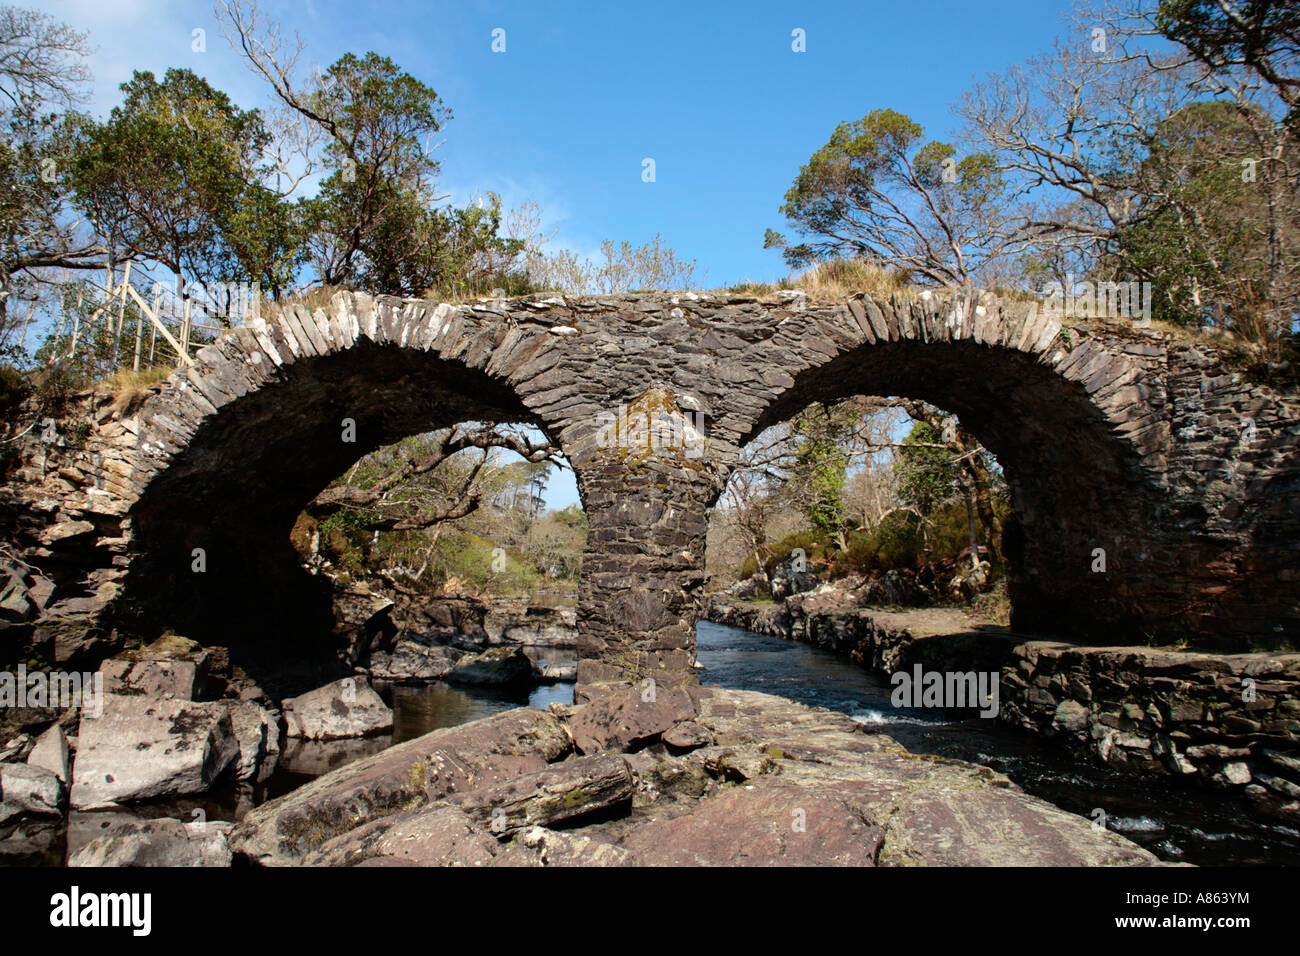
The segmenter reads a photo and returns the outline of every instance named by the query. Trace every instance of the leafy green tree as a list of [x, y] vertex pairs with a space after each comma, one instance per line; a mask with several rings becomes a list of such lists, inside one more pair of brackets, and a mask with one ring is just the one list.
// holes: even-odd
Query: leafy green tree
[[104, 249], [66, 212], [72, 189], [66, 174], [73, 151], [64, 112], [83, 100], [90, 75], [85, 63], [91, 53], [85, 35], [41, 12], [6, 6], [0, 8], [0, 182], [5, 185], [0, 191], [0, 351], [11, 359], [19, 357], [14, 334], [20, 324], [11, 318], [10, 306], [20, 298], [34, 299], [37, 279], [49, 269], [89, 269], [102, 267]]
[[954, 494], [956, 486], [956, 472], [952, 453], [947, 446], [939, 429], [929, 421], [917, 421], [900, 444], [894, 466], [900, 499], [915, 508], [923, 520], [932, 515], [940, 504], [947, 500]]
[[103, 239], [115, 247], [116, 257], [155, 263], [170, 271], [182, 293], [187, 281], [214, 282], [239, 274], [267, 282], [275, 291], [292, 277], [297, 240], [290, 211], [261, 185], [261, 151], [270, 139], [258, 112], [239, 109], [226, 95], [189, 70], [172, 69], [159, 81], [150, 72], [138, 72], [122, 87], [124, 99], [105, 124], [84, 123], [72, 173], [78, 205]]
[[829, 538], [842, 538], [845, 517], [844, 494], [848, 465], [847, 440], [851, 430], [851, 417], [842, 410], [813, 406], [800, 415], [793, 423], [795, 438], [795, 459], [792, 471], [793, 487], [800, 490], [806, 516], [815, 531]]
[[1160, 123], [1152, 133], [1140, 174], [1148, 208], [1138, 220], [1121, 232], [1117, 257], [1120, 268], [1150, 281], [1159, 292], [1155, 306], [1158, 317], [1181, 325], [1230, 328], [1250, 339], [1265, 338], [1277, 324], [1289, 324], [1276, 313], [1292, 314], [1300, 304], [1300, 269], [1292, 262], [1275, 271], [1274, 256], [1287, 257], [1300, 241], [1300, 189], [1293, 183], [1287, 187], [1291, 200], [1279, 216], [1270, 206], [1270, 192], [1256, 180], [1272, 173], [1263, 166], [1273, 163], [1293, 164], [1297, 157], [1294, 140], [1284, 156], [1261, 159], [1255, 132], [1259, 118], [1243, 115], [1240, 104], [1221, 100], [1192, 103]]
[[805, 241], [792, 246], [776, 231], [768, 230], [764, 246], [782, 249], [789, 264], [798, 267], [819, 260], [843, 256], [862, 258], [908, 270], [918, 279], [937, 285], [970, 283], [980, 270], [992, 266], [1005, 252], [999, 230], [999, 213], [1005, 190], [996, 162], [984, 152], [961, 157], [952, 144], [925, 140], [923, 129], [906, 115], [882, 108], [855, 122], [839, 124], [828, 142], [801, 168], [780, 210]]

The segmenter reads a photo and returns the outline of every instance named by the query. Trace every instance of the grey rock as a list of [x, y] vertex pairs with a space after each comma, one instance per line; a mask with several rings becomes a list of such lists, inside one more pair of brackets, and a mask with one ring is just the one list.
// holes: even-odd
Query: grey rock
[[40, 735], [27, 757], [28, 764], [50, 771], [66, 786], [71, 783], [71, 763], [68, 742], [60, 724], [54, 724]]
[[219, 702], [208, 703], [104, 694], [103, 714], [96, 718], [83, 713], [79, 727], [77, 753], [73, 764], [72, 806], [82, 809], [158, 797], [205, 792], [239, 761], [239, 750], [227, 706]]
[[321, 740], [368, 736], [391, 730], [393, 715], [378, 693], [360, 678], [344, 678], [302, 695], [282, 701], [287, 737]]
[[500, 647], [487, 650], [479, 654], [462, 658], [447, 675], [447, 680], [451, 682], [476, 685], [507, 686], [531, 682], [532, 676], [532, 663], [522, 651], [515, 647]]
[[67, 865], [71, 867], [225, 867], [230, 865], [232, 857], [226, 839], [232, 824], [220, 821], [186, 823], [174, 819], [122, 822], [107, 833], [92, 840], [70, 854]]
[[66, 791], [64, 785], [54, 773], [41, 767], [28, 764], [9, 763], [0, 765], [0, 791], [4, 804], [23, 813], [61, 815], [66, 802]]

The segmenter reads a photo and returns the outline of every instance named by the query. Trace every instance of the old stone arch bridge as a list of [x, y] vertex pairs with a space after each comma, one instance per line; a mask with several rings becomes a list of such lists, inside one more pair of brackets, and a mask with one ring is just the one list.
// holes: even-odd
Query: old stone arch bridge
[[[269, 631], [311, 628], [322, 595], [308, 587], [288, 537], [301, 507], [361, 455], [408, 435], [467, 420], [532, 423], [559, 444], [574, 469], [590, 527], [580, 587], [580, 683], [642, 678], [687, 679], [694, 653], [693, 626], [703, 586], [707, 519], [745, 442], [810, 403], [858, 394], [912, 396], [954, 412], [1003, 463], [1023, 533], [1010, 547], [1013, 628], [1104, 644], [1201, 635], [1220, 646], [1238, 648], [1300, 636], [1296, 545], [1300, 524], [1300, 426], [1292, 397], [1247, 382], [1210, 346], [1102, 323], [1066, 327], [1029, 307], [978, 293], [811, 305], [797, 292], [768, 301], [732, 294], [660, 294], [579, 298], [542, 296], [459, 305], [343, 293], [314, 315], [300, 306], [228, 333], [140, 407], [118, 436], [87, 449], [98, 492], [118, 503], [127, 572], [118, 606], [193, 637], [226, 638], [261, 624]], [[195, 547], [205, 549], [207, 571], [190, 570]], [[355, 421], [356, 442], [343, 442], [343, 419]], [[1106, 572], [1093, 572], [1096, 548], [1106, 549]], [[287, 611], [268, 618], [269, 603]]]

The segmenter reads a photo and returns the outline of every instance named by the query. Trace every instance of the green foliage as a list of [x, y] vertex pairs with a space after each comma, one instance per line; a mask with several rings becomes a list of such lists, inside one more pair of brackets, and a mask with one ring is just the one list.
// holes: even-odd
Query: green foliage
[[1244, 65], [1283, 93], [1290, 108], [1286, 122], [1293, 132], [1300, 133], [1300, 83], [1295, 74], [1296, 53], [1300, 48], [1300, 7], [1283, 0], [1239, 0], [1230, 4], [1214, 0], [1161, 0], [1155, 18], [1155, 25], [1167, 38], [1183, 45], [1205, 65], [1219, 72]]
[[122, 87], [124, 99], [104, 125], [82, 118], [76, 122], [76, 159], [70, 171], [78, 207], [110, 245], [122, 253], [156, 262], [177, 276], [206, 283], [242, 274], [278, 289], [290, 279], [297, 259], [298, 236], [291, 226], [291, 210], [259, 184], [263, 150], [271, 139], [257, 110], [240, 110], [227, 96], [188, 69], [170, 69], [159, 82], [152, 73], [137, 71]]
[[928, 446], [942, 444], [942, 436], [936, 427], [926, 422], [917, 422], [903, 440], [894, 464], [900, 498], [919, 511], [922, 516], [928, 517], [938, 505], [953, 494], [956, 476], [952, 453], [946, 448]]
[[953, 144], [924, 140], [924, 130], [909, 117], [891, 109], [876, 109], [858, 121], [838, 124], [829, 141], [810, 157], [787, 192], [781, 212], [806, 241], [791, 246], [779, 232], [767, 230], [764, 246], [783, 249], [786, 260], [795, 268], [833, 257], [858, 257], [912, 271], [920, 279], [939, 284], [965, 282], [981, 257], [992, 253], [987, 225], [990, 209], [1002, 200], [1006, 188], [993, 156], [979, 152], [960, 159]]
[[[1236, 105], [1221, 100], [1190, 104], [1158, 125], [1152, 134], [1140, 174], [1147, 183], [1146, 191], [1158, 197], [1146, 203], [1143, 215], [1120, 232], [1117, 256], [1125, 271], [1151, 281], [1159, 293], [1153, 304], [1153, 318], [1184, 326], [1231, 328], [1252, 341], [1273, 333], [1270, 303], [1282, 289], [1269, 290], [1266, 265], [1270, 252], [1266, 225], [1269, 194], [1248, 172], [1271, 160], [1259, 157], [1254, 124], [1272, 125], [1266, 116], [1245, 116]], [[1300, 242], [1300, 211], [1282, 218], [1288, 242]]]
[[831, 566], [832, 575], [837, 575], [855, 571], [868, 574], [915, 566], [923, 556], [919, 519], [913, 513], [896, 511], [889, 514], [869, 531], [856, 532], [850, 535], [847, 548], [835, 556]]
[[0, 369], [0, 416], [7, 416], [31, 394], [31, 387], [26, 377], [20, 370], [9, 365], [2, 365]]
[[827, 536], [839, 533], [844, 521], [843, 495], [848, 464], [844, 440], [853, 416], [842, 411], [816, 407], [801, 414], [792, 425], [797, 436], [796, 461], [793, 480], [807, 489], [806, 514], [815, 531]]
[[316, 196], [299, 205], [313, 267], [325, 285], [361, 286], [371, 291], [397, 295], [460, 298], [502, 287], [514, 294], [532, 289], [516, 262], [523, 250], [522, 241], [501, 236], [501, 207], [498, 197], [462, 208], [436, 206], [435, 180], [440, 168], [426, 147], [452, 115], [435, 91], [401, 69], [389, 58], [370, 52], [362, 56], [349, 53], [330, 66], [304, 105], [330, 135], [324, 161], [333, 172], [325, 178]]

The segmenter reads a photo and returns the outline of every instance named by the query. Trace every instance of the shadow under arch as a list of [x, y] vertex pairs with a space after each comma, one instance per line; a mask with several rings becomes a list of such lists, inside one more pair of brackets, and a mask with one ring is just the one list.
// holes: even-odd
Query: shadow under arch
[[[116, 617], [134, 633], [146, 636], [166, 630], [265, 658], [285, 658], [321, 650], [333, 622], [330, 584], [305, 570], [289, 538], [296, 516], [317, 493], [364, 455], [406, 437], [468, 421], [529, 424], [548, 434], [545, 421], [527, 407], [511, 385], [457, 359], [443, 358], [436, 352], [360, 339], [343, 350], [284, 363], [270, 382], [231, 400], [199, 421], [191, 436], [143, 487], [128, 514], [133, 556]], [[183, 384], [166, 388], [154, 401], [170, 408]], [[195, 548], [203, 549], [204, 571], [194, 571]], [[345, 441], [345, 420], [350, 420], [354, 441]]]
[[[1014, 629], [1026, 633], [1060, 634], [1088, 643], [1128, 643], [1142, 639], [1150, 590], [1124, 576], [1140, 565], [1165, 558], [1142, 534], [1159, 510], [1163, 490], [1142, 465], [1138, 451], [1116, 431], [1116, 425], [1092, 399], [1086, 387], [1039, 360], [1035, 353], [963, 340], [932, 341], [904, 340], [858, 345], [794, 375], [794, 381], [760, 412], [741, 444], [814, 402], [833, 402], [857, 395], [896, 396], [922, 400], [954, 414], [997, 458], [1006, 474], [1016, 521], [1004, 540]], [[1092, 572], [1095, 548], [1106, 549], [1107, 573]]]

